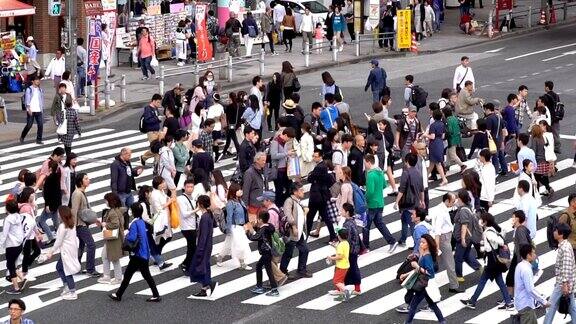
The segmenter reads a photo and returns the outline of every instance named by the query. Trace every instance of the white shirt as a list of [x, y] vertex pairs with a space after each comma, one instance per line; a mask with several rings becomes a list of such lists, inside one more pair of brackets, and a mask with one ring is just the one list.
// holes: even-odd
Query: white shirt
[[103, 31], [101, 32], [102, 46], [102, 59], [103, 61], [107, 61], [109, 59], [110, 53], [110, 49], [111, 41], [110, 37], [107, 32]]
[[274, 21], [280, 23], [282, 22], [285, 15], [286, 15], [286, 11], [284, 6], [278, 3], [278, 4], [275, 5], [273, 9], [273, 15]]
[[42, 112], [42, 107], [40, 101], [41, 96], [41, 92], [40, 88], [33, 86], [30, 87], [31, 91], [31, 94], [29, 107], [31, 112]]
[[432, 7], [433, 6], [427, 5], [425, 7], [425, 21], [430, 22], [435, 21], [435, 13]]
[[250, 95], [254, 95], [258, 98], [259, 108], [261, 110], [263, 110], [263, 94], [261, 90], [256, 86], [253, 86], [250, 90]]
[[306, 15], [305, 13], [303, 16], [302, 14], [302, 20], [300, 26], [300, 32], [312, 32], [314, 29], [314, 25], [313, 16], [310, 14]]
[[46, 69], [46, 71], [45, 75], [50, 75], [53, 80], [55, 76], [57, 76], [61, 77], [63, 73], [64, 73], [66, 69], [65, 64], [65, 57], [63, 56], [59, 59], [53, 58]]
[[257, 5], [256, 11], [265, 11], [266, 9], [266, 3], [264, 1], [260, 1]]
[[334, 166], [339, 166], [343, 167], [348, 165], [348, 159], [349, 151], [345, 151], [340, 144], [335, 149], [333, 154], [332, 155], [332, 161]]
[[450, 233], [452, 232], [454, 227], [451, 221], [450, 215], [449, 213], [450, 209], [446, 206], [444, 202], [430, 209], [429, 215], [432, 215], [432, 228], [434, 235], [440, 235]]
[[[473, 88], [474, 92], [477, 87], [477, 85], [475, 81], [473, 73], [472, 68], [468, 67], [469, 68], [462, 66], [464, 65], [459, 65], [455, 70], [453, 82], [453, 89], [456, 89], [457, 84], [460, 83], [460, 87], [463, 88], [466, 81], [472, 81], [473, 83]], [[467, 68], [468, 70], [467, 74], [466, 72]]]
[[5, 217], [2, 235], [0, 238], [0, 246], [7, 247], [16, 247], [22, 245], [24, 238], [24, 230], [22, 224], [22, 216], [18, 212], [13, 214], [9, 214]]
[[220, 120], [220, 115], [221, 117], [224, 113], [224, 107], [219, 103], [214, 103], [213, 105], [208, 108], [207, 117], [215, 120], [214, 131], [220, 131], [222, 130], [222, 126]]
[[181, 230], [195, 230], [197, 227], [197, 215], [192, 211], [194, 210], [193, 205], [192, 198], [188, 197], [184, 194], [177, 197], [177, 201], [179, 206], [180, 216], [180, 226]]
[[479, 174], [480, 178], [480, 181], [482, 185], [480, 196], [480, 200], [491, 202], [495, 201], [494, 200], [496, 188], [496, 173], [493, 164], [490, 162], [481, 166]]
[[521, 210], [525, 213], [526, 217], [526, 221], [525, 226], [529, 229], [532, 240], [535, 238], [537, 229], [537, 204], [535, 199], [531, 195], [525, 194], [519, 199], [518, 205], [517, 203], [516, 208], [517, 210]]

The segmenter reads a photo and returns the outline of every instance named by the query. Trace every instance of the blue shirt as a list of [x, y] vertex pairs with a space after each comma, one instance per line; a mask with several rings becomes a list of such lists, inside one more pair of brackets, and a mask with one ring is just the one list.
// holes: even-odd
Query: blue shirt
[[533, 279], [532, 265], [528, 261], [524, 260], [517, 264], [514, 276], [515, 281], [514, 292], [514, 305], [517, 310], [522, 310], [528, 307], [534, 310], [536, 301], [542, 304], [546, 304], [546, 302], [535, 289]]
[[256, 130], [257, 130], [261, 129], [262, 117], [262, 111], [263, 110], [259, 109], [255, 112], [251, 107], [247, 107], [247, 108], [244, 112], [241, 118], [248, 122], [251, 127]]
[[517, 155], [518, 169], [514, 174], [519, 175], [523, 170], [523, 161], [527, 159], [531, 161], [533, 165], [534, 169], [535, 167], [536, 169], [537, 165], [535, 154], [533, 150], [526, 146], [523, 146], [519, 151]]
[[[414, 228], [413, 235], [414, 243], [415, 247], [419, 245], [420, 240], [423, 235], [429, 233], [429, 226], [425, 226], [428, 225], [424, 222], [419, 222], [421, 223], [416, 224]], [[416, 252], [417, 248], [414, 249]]]
[[424, 268], [427, 272], [430, 279], [434, 278], [435, 276], [434, 263], [432, 256], [429, 254], [420, 257], [418, 264], [419, 262], [420, 267]]
[[506, 125], [506, 128], [509, 134], [517, 134], [518, 132], [518, 123], [515, 117], [515, 109], [511, 106], [506, 106], [502, 112], [502, 115]]
[[338, 109], [333, 106], [329, 106], [327, 107], [321, 111], [320, 116], [320, 121], [325, 128], [327, 129], [325, 130], [330, 130], [336, 121], [339, 115]]
[[537, 204], [535, 198], [528, 193], [525, 193], [520, 199], [516, 208], [517, 210], [521, 210], [525, 213], [526, 217], [526, 226], [529, 230], [531, 239], [534, 240], [536, 235], [537, 229]]

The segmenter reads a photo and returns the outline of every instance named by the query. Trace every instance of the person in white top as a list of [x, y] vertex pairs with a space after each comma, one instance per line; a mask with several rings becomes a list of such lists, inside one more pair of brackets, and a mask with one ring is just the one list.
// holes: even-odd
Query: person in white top
[[54, 88], [57, 89], [61, 81], [63, 73], [65, 72], [66, 68], [65, 64], [64, 49], [60, 48], [56, 52], [56, 57], [51, 60], [46, 69], [45, 74], [46, 77], [51, 76], [49, 77], [53, 80]]
[[428, 1], [424, 1], [425, 6], [424, 8], [425, 12], [424, 27], [424, 31], [427, 36], [431, 36], [432, 35], [434, 30], [433, 26], [433, 22], [436, 21], [435, 13], [432, 7]]
[[[348, 157], [350, 153], [350, 150], [354, 141], [353, 135], [348, 134], [343, 134], [341, 140], [343, 142], [332, 147], [334, 148], [332, 156], [332, 162], [334, 166], [334, 170], [337, 176], [342, 175], [341, 169], [348, 165]], [[336, 180], [344, 180], [339, 178]]]
[[[175, 194], [170, 198], [165, 194], [166, 184], [162, 176], [155, 176], [152, 181], [152, 185], [153, 189], [150, 195], [150, 207], [151, 217], [153, 220], [153, 238], [156, 245], [158, 255], [161, 255], [162, 250], [166, 243], [170, 241], [172, 237], [172, 231], [169, 218], [170, 217], [169, 208], [170, 204], [177, 198]], [[165, 262], [160, 266], [160, 271], [169, 266], [169, 263]]]
[[[541, 196], [538, 190], [537, 191], [538, 186], [537, 182], [535, 178], [534, 171], [535, 165], [530, 160], [526, 159], [522, 162], [523, 166], [522, 171], [518, 177], [518, 182], [523, 180], [527, 181], [530, 185], [529, 192], [528, 190], [528, 195], [534, 197], [537, 207], [539, 207], [542, 205], [542, 201]], [[513, 199], [516, 205], [519, 203], [520, 197], [517, 191], [515, 189]]]
[[184, 273], [189, 273], [189, 266], [196, 249], [197, 224], [198, 218], [195, 212], [195, 205], [193, 204], [191, 195], [194, 189], [194, 181], [188, 178], [184, 183], [184, 192], [177, 198], [180, 214], [180, 227], [182, 235], [186, 238], [186, 256], [182, 263], [179, 266]]
[[262, 0], [258, 2], [256, 9], [256, 11], [261, 12], [265, 12], [266, 8], [266, 2], [263, 0]]
[[273, 8], [273, 13], [274, 25], [275, 29], [278, 33], [278, 39], [279, 43], [282, 43], [282, 34], [280, 30], [280, 27], [285, 15], [286, 15], [286, 10], [284, 6], [278, 2], [277, 2], [275, 6]]
[[471, 67], [469, 67], [469, 57], [463, 56], [461, 59], [461, 63], [455, 70], [453, 81], [453, 89], [458, 92], [463, 88], [466, 81], [471, 81], [473, 85], [473, 91], [475, 91], [477, 84], [474, 78], [473, 72]]
[[530, 190], [531, 186], [529, 181], [524, 180], [520, 180], [517, 186], [517, 192], [520, 198], [516, 206], [516, 210], [522, 210], [526, 216], [526, 220], [525, 225], [529, 230], [531, 239], [534, 240], [536, 235], [537, 229], [537, 204], [535, 199], [532, 195], [528, 194]]
[[304, 15], [302, 15], [301, 22], [299, 27], [299, 31], [302, 35], [302, 54], [304, 54], [305, 44], [308, 43], [310, 49], [313, 43], [313, 33], [315, 26], [313, 17], [310, 12], [309, 8], [305, 8]]
[[428, 214], [432, 216], [432, 234], [434, 235], [439, 252], [438, 255], [441, 259], [439, 261], [447, 271], [449, 280], [449, 292], [456, 293], [462, 292], [459, 289], [459, 285], [455, 271], [455, 266], [454, 257], [452, 253], [451, 239], [454, 226], [451, 221], [450, 212], [453, 208], [457, 197], [452, 193], [448, 192], [442, 196], [443, 201], [442, 203], [430, 209]]
[[263, 97], [264, 99], [263, 90], [265, 89], [265, 85], [263, 80], [260, 76], [257, 76], [253, 77], [252, 82], [253, 85], [250, 91], [249, 95], [254, 95], [258, 98], [259, 108], [261, 111], [265, 111], [262, 109], [264, 108], [264, 104]]
[[481, 185], [480, 202], [480, 206], [487, 212], [492, 205], [494, 200], [496, 189], [496, 174], [495, 169], [491, 161], [491, 157], [492, 155], [488, 149], [482, 149], [479, 154], [479, 159], [480, 163], [479, 168], [479, 174]]
[[311, 134], [311, 126], [308, 122], [304, 122], [301, 127], [302, 131], [302, 135], [299, 141], [293, 141], [294, 145], [297, 155], [300, 159], [300, 167], [301, 177], [306, 177], [313, 169], [316, 164], [313, 159], [313, 155], [315, 147], [314, 144], [314, 140]]
[[[27, 283], [23, 276], [19, 277], [16, 271], [16, 262], [22, 252], [22, 247], [24, 240], [23, 216], [19, 214], [19, 210], [18, 203], [14, 200], [9, 200], [6, 204], [6, 212], [8, 214], [4, 220], [2, 235], [0, 237], [0, 246], [5, 247], [6, 267], [9, 272], [9, 277], [13, 287], [9, 288], [6, 294], [19, 294]], [[19, 285], [19, 280], [22, 280], [22, 286]]]
[[110, 56], [112, 48], [112, 36], [109, 32], [106, 24], [101, 24], [101, 30], [102, 48], [101, 52], [102, 54], [102, 60], [104, 63], [106, 71], [109, 78], [115, 76], [111, 74], [111, 63]]
[[546, 161], [550, 164], [550, 176], [554, 176], [556, 172], [555, 164], [557, 160], [557, 156], [554, 150], [555, 146], [555, 141], [552, 128], [549, 123], [545, 120], [540, 120], [538, 123], [541, 128], [543, 132], [544, 144], [544, 149], [545, 157]]
[[221, 121], [226, 120], [226, 116], [224, 110], [224, 108], [220, 102], [221, 100], [220, 94], [216, 92], [212, 94], [212, 98], [214, 103], [207, 109], [206, 119], [213, 119], [215, 122], [212, 134], [214, 141], [222, 139], [223, 135], [222, 131], [223, 129]]
[[162, 141], [164, 145], [162, 147], [159, 152], [159, 157], [158, 174], [160, 174], [166, 183], [167, 188], [172, 192], [172, 196], [175, 197], [176, 195], [176, 185], [174, 182], [174, 178], [176, 174], [176, 171], [174, 155], [172, 149], [175, 143], [173, 137], [170, 135], [166, 135]]
[[43, 116], [44, 104], [44, 92], [42, 88], [40, 88], [40, 77], [34, 74], [31, 78], [32, 85], [25, 90], [25, 103], [27, 115], [26, 124], [20, 136], [20, 143], [23, 143], [26, 136], [30, 130], [35, 121], [37, 126], [36, 144], [43, 144], [42, 140], [43, 134], [43, 126], [44, 120]]

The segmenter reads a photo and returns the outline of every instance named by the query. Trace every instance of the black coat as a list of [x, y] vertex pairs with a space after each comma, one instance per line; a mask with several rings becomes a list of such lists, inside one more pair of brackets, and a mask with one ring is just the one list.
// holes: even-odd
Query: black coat
[[360, 186], [366, 185], [365, 184], [364, 159], [364, 153], [355, 146], [352, 146], [350, 153], [348, 157], [348, 165], [352, 172], [352, 176], [351, 181]]
[[318, 163], [308, 176], [308, 180], [311, 184], [310, 191], [310, 195], [309, 202], [312, 204], [326, 204], [331, 197], [330, 191], [330, 187], [335, 183], [334, 179], [329, 173], [326, 163], [322, 161], [323, 162]]
[[251, 165], [252, 165], [254, 157], [256, 154], [256, 150], [253, 144], [249, 143], [246, 139], [241, 142], [239, 153], [238, 157], [240, 169], [242, 173], [246, 172]]
[[[132, 168], [130, 161], [127, 162], [122, 160], [118, 154], [114, 160], [110, 167], [111, 181], [111, 188], [112, 192], [117, 193], [129, 193], [133, 190], [136, 190], [135, 180], [134, 178], [137, 173], [135, 168]], [[129, 169], [131, 170], [131, 174], [129, 177], [127, 171]]]

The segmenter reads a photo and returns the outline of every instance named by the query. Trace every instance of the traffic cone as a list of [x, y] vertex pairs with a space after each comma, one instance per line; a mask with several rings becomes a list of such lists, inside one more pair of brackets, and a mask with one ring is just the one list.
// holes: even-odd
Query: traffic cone
[[542, 9], [541, 12], [541, 14], [539, 22], [540, 25], [545, 25], [546, 23], [546, 14], [544, 9]]
[[418, 45], [419, 45], [417, 41], [416, 40], [416, 35], [414, 32], [412, 35], [412, 40], [411, 44], [410, 51], [414, 53], [418, 53]]
[[550, 24], [554, 24], [558, 21], [556, 19], [554, 6], [551, 6], [550, 11]]

